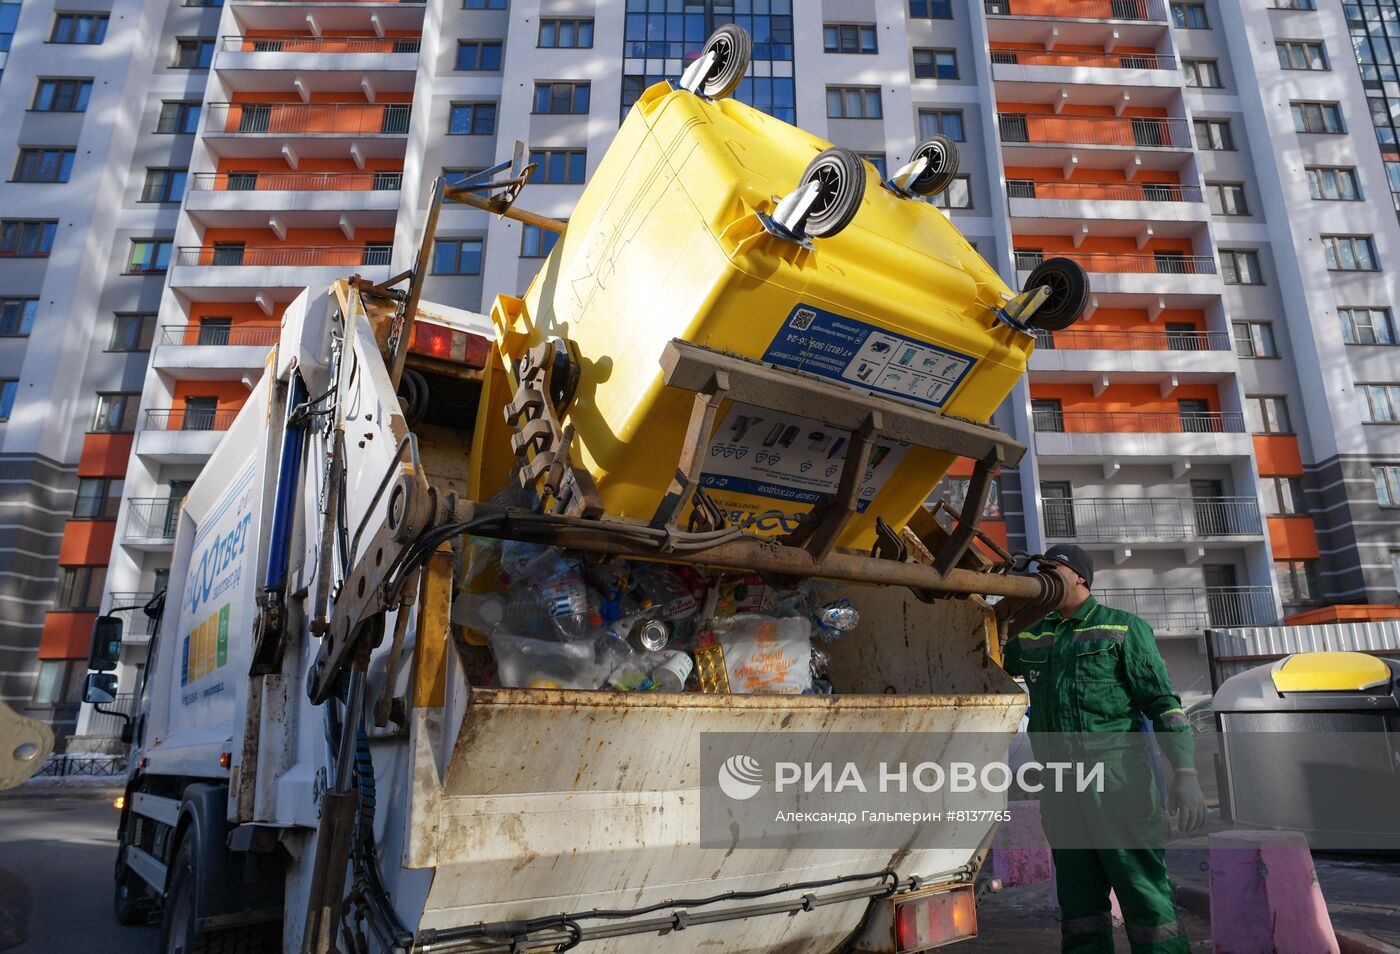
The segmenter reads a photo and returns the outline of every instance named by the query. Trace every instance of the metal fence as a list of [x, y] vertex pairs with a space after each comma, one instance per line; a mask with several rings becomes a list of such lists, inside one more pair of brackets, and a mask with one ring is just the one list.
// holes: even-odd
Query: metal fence
[[1081, 67], [1091, 67], [1133, 69], [1154, 69], [1171, 70], [1176, 68], [1176, 59], [1173, 55], [1154, 53], [1119, 53], [1046, 50], [1006, 49], [991, 48], [990, 53], [992, 65], [1011, 65]]
[[149, 618], [141, 608], [154, 596], [154, 592], [122, 591], [113, 591], [111, 595], [110, 607], [135, 607], [134, 609], [118, 610], [109, 610], [109, 614], [120, 618], [123, 623], [123, 640], [134, 639], [143, 640], [153, 635], [156, 627], [156, 621]]
[[1047, 537], [1088, 542], [1108, 542], [1159, 539], [1186, 540], [1204, 537], [1224, 537], [1260, 535], [1263, 531], [1257, 499], [1247, 497], [1123, 498], [1045, 499], [1041, 510]]
[[1189, 148], [1192, 144], [1187, 119], [1171, 117], [1126, 117], [1041, 113], [999, 113], [998, 122], [1001, 141], [1006, 144], [1033, 143], [1092, 146], [1097, 145], [1148, 148]]
[[144, 428], [148, 430], [223, 431], [229, 428], [238, 414], [238, 409], [172, 408], [150, 409], [146, 411]]
[[1277, 621], [1273, 590], [1267, 586], [1236, 586], [1230, 587], [1111, 589], [1096, 591], [1096, 598], [1106, 605], [1138, 615], [1156, 630], [1201, 630], [1211, 627], [1223, 627], [1268, 625]]
[[[125, 774], [128, 762], [128, 755], [107, 755], [82, 753], [73, 755], [56, 753], [49, 756], [33, 777], [119, 777]], [[117, 732], [103, 734], [117, 735]]]
[[1228, 351], [1233, 347], [1230, 335], [1224, 332], [1163, 330], [1159, 331], [1106, 331], [1083, 329], [1072, 329], [1054, 333], [1034, 329], [1038, 349], [1067, 350], [1126, 350], [1149, 351]]
[[189, 176], [189, 188], [193, 191], [392, 191], [401, 189], [402, 173], [398, 171], [381, 171], [326, 173], [295, 173], [247, 171], [216, 173], [197, 173]]
[[1038, 181], [1034, 180], [1007, 180], [1007, 194], [1009, 198], [1166, 202], [1202, 202], [1202, 191], [1198, 186], [1169, 183], [1118, 183]]
[[1245, 433], [1244, 414], [1237, 412], [1136, 412], [1047, 410], [1036, 408], [1032, 413], [1034, 429], [1039, 432], [1082, 433]]
[[165, 498], [137, 497], [128, 499], [123, 537], [127, 540], [173, 540], [180, 510], [179, 501]]
[[419, 53], [420, 41], [418, 37], [333, 36], [245, 36], [232, 35], [221, 37], [220, 50], [224, 52], [287, 53]]
[[1164, 5], [1158, 0], [985, 0], [984, 7], [987, 14], [993, 16], [1040, 17], [1098, 20], [1110, 19], [1166, 22]]
[[[1168, 253], [1146, 254], [1114, 253], [1083, 253], [1075, 251], [1055, 252], [1054, 256], [1068, 258], [1078, 263], [1088, 272], [1119, 273], [1186, 274], [1216, 274], [1216, 263], [1214, 257]], [[1044, 252], [1023, 250], [1015, 252], [1016, 266], [1018, 270], [1033, 270], [1047, 257]]]
[[280, 332], [280, 325], [263, 323], [229, 324], [206, 324], [162, 325], [160, 344], [167, 346], [200, 346], [269, 347], [277, 343]]
[[407, 104], [348, 104], [285, 102], [273, 103], [225, 103], [209, 103], [206, 109], [205, 130], [207, 134], [322, 135], [405, 135], [408, 131], [411, 106]]

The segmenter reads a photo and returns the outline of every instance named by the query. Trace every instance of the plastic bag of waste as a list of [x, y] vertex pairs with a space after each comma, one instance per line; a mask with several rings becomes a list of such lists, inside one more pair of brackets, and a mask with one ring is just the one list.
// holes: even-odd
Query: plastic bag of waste
[[499, 684], [503, 687], [532, 688], [597, 689], [604, 685], [609, 673], [606, 663], [599, 662], [592, 643], [587, 641], [564, 642], [526, 638], [503, 632], [491, 634], [490, 644], [497, 666]]
[[714, 637], [722, 649], [731, 692], [739, 693], [800, 694], [812, 688], [811, 645], [811, 621], [802, 617], [777, 618], [760, 614], [745, 613], [715, 622]]

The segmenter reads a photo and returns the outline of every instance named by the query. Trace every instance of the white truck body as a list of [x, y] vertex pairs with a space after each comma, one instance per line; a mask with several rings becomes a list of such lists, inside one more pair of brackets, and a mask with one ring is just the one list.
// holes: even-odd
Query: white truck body
[[[508, 942], [445, 940], [434, 934], [467, 925], [602, 909], [639, 909], [673, 900], [759, 890], [791, 905], [806, 892], [781, 886], [888, 870], [935, 885], [971, 885], [984, 849], [711, 849], [698, 847], [700, 790], [699, 737], [701, 732], [1014, 732], [1024, 709], [1023, 693], [987, 656], [996, 647], [996, 625], [980, 599], [921, 603], [900, 588], [858, 587], [862, 638], [845, 639], [830, 650], [835, 696], [755, 696], [484, 688], [470, 683], [448, 621], [451, 590], [442, 588], [444, 557], [432, 558], [395, 659], [392, 612], [367, 668], [366, 718], [375, 784], [374, 832], [383, 884], [409, 943], [372, 939], [368, 950], [462, 951], [510, 950]], [[306, 689], [321, 638], [310, 630], [318, 584], [329, 572], [332, 603], [342, 579], [336, 561], [320, 566], [321, 541], [336, 528], [323, 511], [333, 431], [313, 424], [297, 461], [297, 518], [291, 535], [285, 640], [273, 671], [251, 675], [258, 587], [268, 564], [289, 384], [299, 374], [305, 395], [337, 390], [345, 424], [347, 536], [378, 519], [389, 497], [375, 493], [403, 450], [399, 407], [369, 321], [352, 307], [348, 325], [336, 319], [343, 298], [312, 288], [288, 308], [282, 337], [260, 382], [186, 500], [179, 523], [169, 591], [140, 710], [122, 839], [125, 863], [170, 910], [178, 844], [190, 835], [191, 792], [214, 792], [228, 830], [205, 843], [254, 852], [281, 865], [281, 912], [261, 908], [241, 921], [279, 923], [282, 952], [311, 950], [304, 933], [316, 879], [316, 834], [325, 793], [335, 777], [325, 705], [312, 704]], [[893, 951], [892, 941], [876, 939], [845, 948], [872, 906], [886, 910], [890, 902], [836, 888], [809, 892], [820, 900], [807, 911], [743, 915], [744, 901], [721, 901], [691, 909], [685, 930], [647, 930], [584, 941], [588, 953]], [[435, 486], [466, 494], [471, 428], [465, 419], [460, 430], [434, 425], [415, 429], [423, 469]], [[374, 728], [372, 712], [385, 693], [402, 701], [403, 724]], [[481, 318], [423, 302], [435, 320], [482, 333]], [[968, 822], [961, 844], [989, 844], [992, 822]], [[238, 913], [203, 914], [207, 928], [238, 929]], [[643, 916], [586, 925], [623, 929]], [[553, 950], [536, 936], [520, 950]], [[338, 379], [333, 344], [341, 341]]]

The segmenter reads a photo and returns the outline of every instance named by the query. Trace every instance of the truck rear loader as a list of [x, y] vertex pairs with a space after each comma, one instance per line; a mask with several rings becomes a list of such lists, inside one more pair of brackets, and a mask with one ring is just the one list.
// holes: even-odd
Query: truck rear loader
[[[421, 299], [436, 203], [414, 268], [381, 285], [353, 277], [304, 292], [288, 306], [263, 376], [182, 505], [170, 575], [135, 718], [115, 877], [116, 916], [129, 924], [160, 914], [165, 952], [552, 951], [888, 952], [925, 950], [976, 932], [971, 890], [994, 826], [968, 821], [962, 848], [700, 848], [700, 748], [702, 732], [1015, 732], [1025, 696], [996, 664], [1001, 638], [1060, 605], [1060, 579], [1003, 552], [990, 559], [973, 545], [992, 474], [1025, 450], [985, 422], [1024, 368], [1036, 316], [1061, 327], [1082, 311], [1082, 274], [1051, 269], [1014, 296], [921, 194], [950, 180], [948, 143], [932, 143], [888, 182], [821, 143], [724, 98], [744, 73], [747, 36], [725, 27], [676, 88], [652, 88], [619, 134], [630, 153], [608, 156], [536, 282], [522, 299], [499, 297], [489, 318]], [[470, 587], [463, 568], [468, 537], [523, 541], [596, 555], [757, 574], [777, 584], [815, 578], [847, 584], [862, 626], [830, 648], [831, 696], [493, 687], [480, 679], [481, 635], [454, 621], [453, 605]], [[717, 503], [726, 488], [707, 462], [733, 407], [798, 417], [846, 438], [828, 483], [785, 484], [779, 471], [744, 485], [739, 504]], [[830, 336], [853, 323], [952, 369], [918, 393], [790, 363], [760, 341], [825, 323]], [[736, 270], [708, 287], [673, 288], [680, 310], [710, 316], [628, 344], [569, 293], [605, 306], [623, 322], [628, 308], [672, 305], [628, 258], [647, 250], [676, 259], [647, 214], [670, 203], [674, 240], [710, 257], [693, 267]], [[900, 270], [928, 261], [932, 292], [948, 305], [913, 309], [929, 329], [898, 331], [903, 299], [860, 319], [828, 279], [879, 244], [860, 223], [874, 215], [878, 232], [901, 240]], [[516, 160], [446, 192], [447, 197], [546, 228], [562, 228], [513, 205], [530, 172]], [[946, 525], [918, 505], [956, 456], [976, 462], [966, 503]], [[109, 615], [96, 623], [88, 700], [109, 697], [121, 622]], [[682, 117], [651, 161], [675, 180], [649, 191], [618, 171], [655, 142], [664, 115]], [[699, 158], [742, 154], [741, 189]], [[773, 326], [740, 348], [735, 313]], [[901, 456], [872, 491], [879, 447]], [[903, 271], [866, 297], [918, 283]], [[782, 149], [744, 148], [744, 134], [782, 142]], [[729, 189], [707, 208], [694, 197], [704, 188]], [[785, 196], [766, 191], [796, 161]], [[529, 488], [529, 507], [499, 492]]]

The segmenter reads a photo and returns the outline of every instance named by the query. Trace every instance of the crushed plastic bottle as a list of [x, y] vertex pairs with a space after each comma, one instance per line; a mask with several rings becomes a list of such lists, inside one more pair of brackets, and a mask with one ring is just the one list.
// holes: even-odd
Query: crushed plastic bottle
[[529, 575], [512, 581], [502, 624], [507, 631], [527, 635], [533, 638], [579, 641], [591, 638], [591, 630], [600, 620], [578, 561], [567, 559], [555, 549], [546, 549], [543, 553], [529, 558]]
[[829, 667], [829, 659], [823, 651], [813, 647], [810, 660], [811, 683], [809, 688], [804, 690], [804, 694], [816, 694], [829, 695], [833, 693], [833, 687], [830, 680]]
[[813, 616], [814, 626], [817, 636], [827, 644], [835, 643], [843, 634], [858, 627], [860, 617], [858, 612], [847, 598], [841, 598], [827, 603], [819, 608]]

